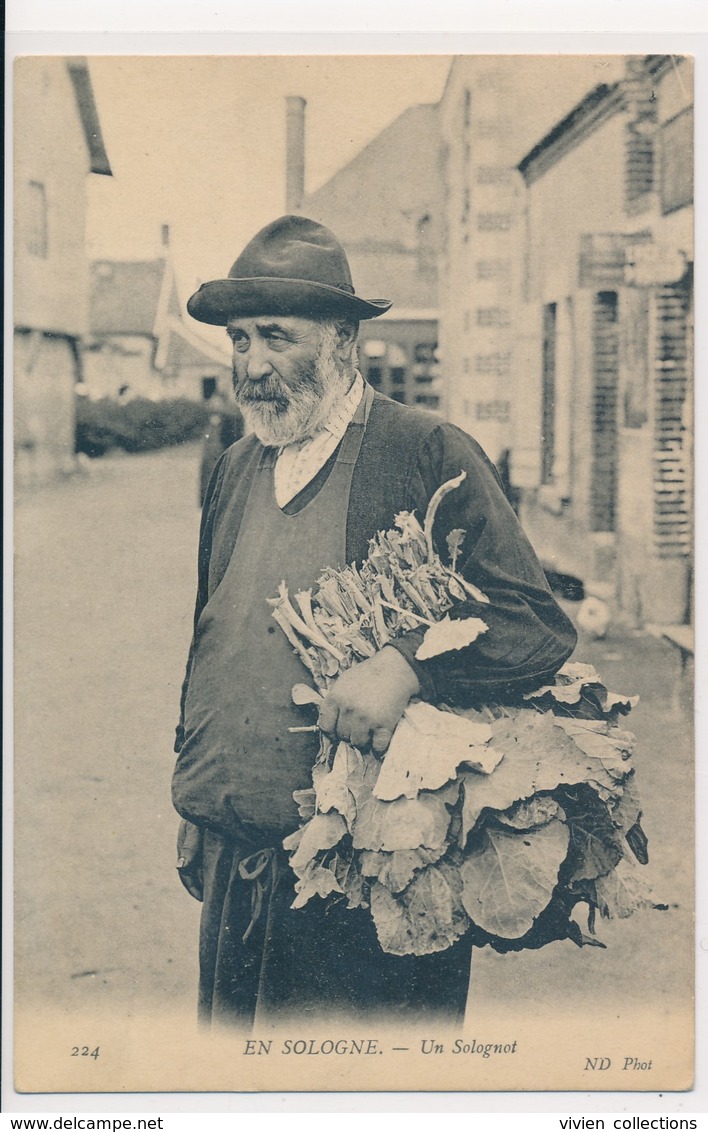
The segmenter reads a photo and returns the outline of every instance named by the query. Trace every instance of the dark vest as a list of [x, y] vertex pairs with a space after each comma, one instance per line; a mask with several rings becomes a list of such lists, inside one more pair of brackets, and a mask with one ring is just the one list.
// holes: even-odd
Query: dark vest
[[346, 565], [346, 529], [353, 469], [358, 457], [372, 397], [369, 388], [339, 447], [333, 467], [318, 493], [296, 514], [286, 514], [276, 504], [274, 490], [275, 449], [262, 449], [253, 475], [237, 539], [224, 573], [215, 583], [196, 626], [194, 650], [185, 703], [185, 736], [173, 778], [173, 800], [182, 816], [236, 836], [256, 846], [271, 844], [298, 827], [298, 811], [291, 794], [311, 785], [311, 770], [319, 747], [317, 734], [290, 733], [288, 728], [313, 722], [313, 710], [296, 707], [290, 698], [293, 684], [312, 680], [303, 663], [273, 619], [267, 599], [276, 597], [280, 583], [286, 581], [291, 596], [301, 589], [310, 589], [325, 568]]

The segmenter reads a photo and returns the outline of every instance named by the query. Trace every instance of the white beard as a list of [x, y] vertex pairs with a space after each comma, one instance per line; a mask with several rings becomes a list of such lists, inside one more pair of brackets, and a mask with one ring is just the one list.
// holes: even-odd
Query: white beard
[[322, 341], [311, 371], [295, 389], [287, 389], [278, 378], [274, 383], [267, 380], [259, 382], [261, 392], [273, 399], [243, 400], [238, 387], [235, 393], [236, 401], [242, 412], [247, 429], [253, 432], [263, 445], [278, 447], [304, 440], [317, 433], [333, 407], [346, 393], [351, 383], [351, 377], [339, 371], [334, 354], [334, 333], [324, 329]]

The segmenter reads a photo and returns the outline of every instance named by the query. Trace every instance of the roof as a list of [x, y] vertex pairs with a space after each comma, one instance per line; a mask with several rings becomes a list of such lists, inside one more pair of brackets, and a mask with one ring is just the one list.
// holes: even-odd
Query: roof
[[[229, 351], [226, 347], [222, 349], [202, 339], [177, 318], [171, 317], [168, 322], [166, 347], [164, 351], [164, 366], [177, 368], [202, 367], [207, 364], [215, 368], [222, 368], [230, 374], [231, 366]], [[162, 349], [156, 361], [162, 361]]]
[[156, 259], [148, 261], [133, 261], [127, 262], [102, 260], [91, 263], [90, 272], [90, 329], [92, 334], [108, 334], [153, 335], [166, 267], [165, 259]]
[[111, 176], [112, 172], [104, 143], [87, 62], [84, 58], [77, 57], [66, 62], [73, 86], [78, 109], [89, 153], [91, 172], [103, 175]]
[[669, 69], [674, 66], [684, 58], [683, 56], [661, 55], [647, 55], [645, 58], [645, 64], [648, 71], [654, 76], [658, 76]]
[[305, 196], [299, 211], [330, 228], [346, 249], [356, 293], [370, 297], [387, 297], [403, 310], [437, 307], [437, 258], [441, 241], [442, 189], [439, 152], [440, 148], [438, 104], [418, 104], [405, 110], [321, 188]]
[[171, 264], [163, 258], [144, 261], [94, 261], [90, 266], [90, 333], [95, 336], [145, 336], [157, 342], [156, 364], [159, 369], [167, 365], [201, 366], [206, 363], [230, 368], [230, 352], [224, 339], [223, 347], [201, 338], [184, 320]]
[[[306, 195], [298, 211], [330, 227], [348, 250], [358, 245], [363, 252], [367, 243], [379, 251], [411, 246], [411, 236], [420, 217], [426, 213], [439, 216], [442, 191], [440, 178], [438, 104], [421, 104], [408, 108], [319, 189]], [[385, 247], [381, 241], [385, 232]]]
[[622, 106], [622, 90], [619, 81], [612, 84], [598, 84], [530, 150], [516, 166], [528, 182], [534, 181], [560, 157], [568, 145], [575, 141], [581, 135], [588, 133]]

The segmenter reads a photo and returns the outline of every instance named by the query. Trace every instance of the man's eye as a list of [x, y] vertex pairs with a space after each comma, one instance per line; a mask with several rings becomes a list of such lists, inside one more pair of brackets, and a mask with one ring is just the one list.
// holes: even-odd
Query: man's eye
[[248, 337], [244, 334], [239, 333], [229, 334], [233, 347], [238, 350], [245, 350], [248, 345]]

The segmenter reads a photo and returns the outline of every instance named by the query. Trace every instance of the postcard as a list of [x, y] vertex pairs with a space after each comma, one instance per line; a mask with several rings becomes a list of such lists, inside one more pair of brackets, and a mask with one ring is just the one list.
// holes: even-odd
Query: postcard
[[15, 892], [15, 1088], [21, 1093], [389, 1091], [649, 1093], [690, 1091], [694, 1082], [693, 59], [671, 54], [465, 54], [445, 55], [24, 55], [14, 60]]

